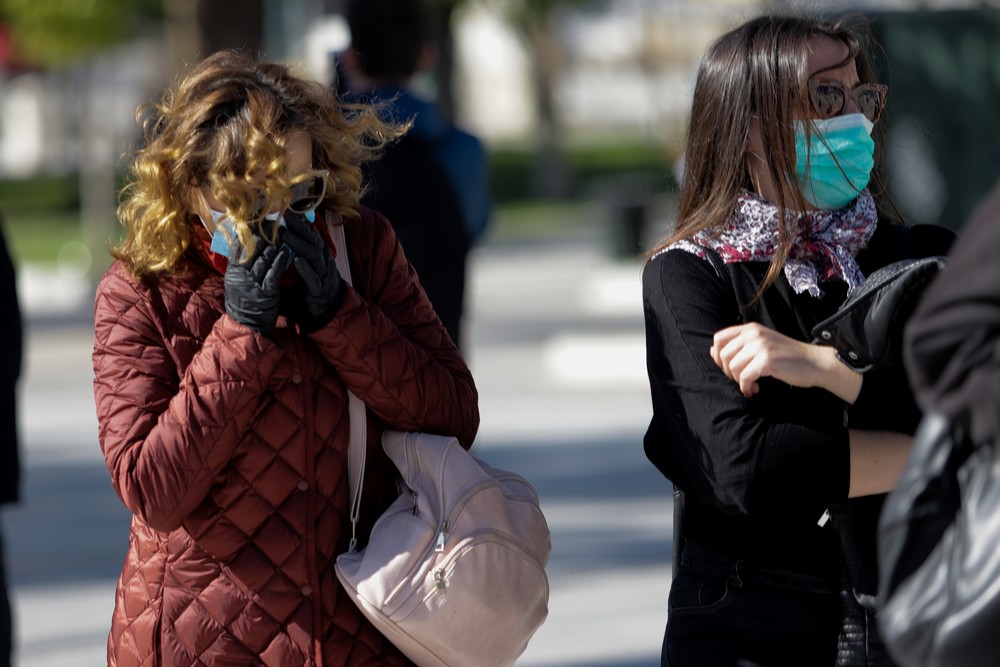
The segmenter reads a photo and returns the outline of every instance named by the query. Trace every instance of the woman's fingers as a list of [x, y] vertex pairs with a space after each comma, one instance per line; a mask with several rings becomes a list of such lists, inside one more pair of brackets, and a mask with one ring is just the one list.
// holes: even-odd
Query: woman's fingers
[[764, 376], [766, 365], [760, 358], [751, 356], [745, 361], [748, 361], [737, 370], [734, 370], [734, 378], [738, 384], [743, 395], [750, 398], [760, 390], [757, 381]]
[[730, 379], [736, 380], [740, 369], [746, 365], [746, 356], [755, 354], [755, 342], [757, 338], [756, 324], [747, 324], [727, 328], [715, 333], [711, 354], [714, 361]]
[[[275, 293], [279, 290], [280, 280], [289, 262], [289, 249], [285, 247], [281, 247], [274, 252], [271, 262], [264, 276], [261, 284], [264, 290], [268, 293]], [[269, 247], [274, 249], [274, 246]]]
[[794, 386], [806, 387], [812, 385], [814, 370], [809, 346], [803, 342], [795, 340], [757, 323], [750, 323], [726, 328], [716, 333], [710, 353], [714, 361], [728, 377], [739, 384], [741, 392], [748, 397], [759, 392], [758, 381], [763, 377], [773, 377]]
[[306, 258], [311, 264], [315, 264], [320, 261], [323, 250], [322, 246], [317, 245], [314, 239], [304, 235], [298, 230], [289, 227], [282, 240], [291, 247], [295, 252], [297, 256]]
[[321, 286], [321, 282], [320, 278], [315, 271], [309, 261], [297, 255], [293, 261], [294, 265], [303, 281], [306, 283], [307, 289], [314, 293], [320, 290]]
[[733, 336], [725, 335], [720, 339], [725, 341], [718, 354], [724, 373], [739, 385], [741, 393], [748, 397], [758, 393], [757, 380], [765, 374], [767, 367], [768, 351], [759, 333], [752, 328], [745, 328]]

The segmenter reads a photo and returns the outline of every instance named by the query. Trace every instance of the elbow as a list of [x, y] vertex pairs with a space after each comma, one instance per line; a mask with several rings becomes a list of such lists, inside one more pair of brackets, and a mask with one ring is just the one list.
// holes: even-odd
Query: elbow
[[185, 517], [178, 511], [174, 510], [169, 512], [158, 511], [154, 512], [145, 512], [138, 516], [150, 528], [159, 532], [168, 533], [180, 528]]
[[463, 422], [463, 427], [459, 440], [463, 447], [467, 450], [471, 448], [478, 433], [481, 422], [481, 417], [478, 402], [478, 392], [473, 388]]
[[480, 423], [478, 409], [475, 409], [474, 413], [466, 425], [461, 431], [458, 436], [459, 442], [464, 449], [468, 450], [472, 447], [479, 428]]
[[468, 450], [472, 447], [480, 426], [481, 418], [478, 401], [478, 392], [470, 374], [467, 381], [459, 384], [459, 397], [457, 402], [460, 407], [456, 416], [458, 427], [456, 431], [456, 437], [463, 448]]
[[119, 496], [129, 511], [151, 529], [164, 533], [173, 531], [181, 526], [186, 517], [180, 503], [155, 492], [157, 484], [154, 480], [139, 480], [135, 474], [128, 471], [122, 471], [115, 476], [114, 486]]
[[119, 494], [126, 506], [132, 514], [153, 530], [164, 533], [172, 532], [181, 526], [185, 517], [176, 507], [171, 508], [161, 507], [144, 499], [141, 494], [133, 492], [129, 493], [120, 492]]

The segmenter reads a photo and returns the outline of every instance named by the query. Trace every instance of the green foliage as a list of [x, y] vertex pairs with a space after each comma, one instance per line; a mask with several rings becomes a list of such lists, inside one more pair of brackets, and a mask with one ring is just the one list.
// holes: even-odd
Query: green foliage
[[35, 213], [27, 212], [7, 216], [4, 220], [4, 231], [10, 244], [12, 256], [17, 265], [32, 264], [55, 264], [58, 258], [59, 252], [67, 243], [83, 241], [79, 212], [60, 212], [44, 211]]
[[503, 204], [497, 207], [488, 234], [489, 240], [498, 242], [548, 239], [574, 233], [585, 227], [592, 227], [596, 224], [595, 209], [591, 202], [581, 201], [571, 201], [561, 202], [528, 200]]
[[42, 211], [49, 211], [59, 213], [77, 211], [80, 205], [79, 177], [76, 173], [64, 175], [42, 175], [25, 179], [7, 180], [0, 180], [0, 200], [3, 212], [10, 217]]
[[[662, 149], [656, 142], [624, 139], [612, 143], [574, 146], [563, 149], [562, 156], [569, 178], [569, 198], [586, 198], [606, 186], [625, 177], [650, 183], [656, 191], [666, 191], [674, 187], [671, 169]], [[539, 190], [535, 185], [538, 168], [538, 152], [533, 146], [492, 148], [490, 154], [492, 191], [496, 200], [501, 203], [520, 201], [536, 198]]]
[[2, 205], [4, 231], [10, 242], [15, 261], [19, 263], [55, 263], [60, 248], [69, 241], [79, 241], [81, 236], [79, 178], [77, 173], [63, 176], [41, 176], [25, 179], [0, 181], [0, 201]]
[[24, 62], [39, 65], [61, 65], [108, 47], [132, 35], [144, 24], [162, 18], [162, 3], [158, 0], [0, 0], [0, 19], [10, 27], [18, 57]]

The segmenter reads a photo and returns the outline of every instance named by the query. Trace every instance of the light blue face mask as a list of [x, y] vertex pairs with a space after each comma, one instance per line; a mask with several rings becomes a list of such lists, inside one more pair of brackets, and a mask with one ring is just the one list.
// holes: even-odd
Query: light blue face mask
[[[231, 250], [231, 239], [236, 237], [234, 221], [223, 212], [209, 208], [212, 219], [212, 226], [208, 225], [202, 218], [203, 224], [212, 236], [210, 251], [229, 259]], [[272, 221], [279, 221], [279, 227], [287, 227], [284, 217], [276, 212], [264, 215], [265, 219]], [[315, 210], [302, 213], [311, 224], [315, 221]], [[289, 262], [293, 259], [289, 256]]]
[[819, 209], [832, 210], [843, 208], [857, 197], [868, 184], [874, 164], [874, 141], [871, 136], [874, 124], [860, 112], [825, 119], [812, 120], [812, 131], [807, 142], [805, 121], [797, 121], [795, 132], [796, 162], [796, 175], [807, 200]]

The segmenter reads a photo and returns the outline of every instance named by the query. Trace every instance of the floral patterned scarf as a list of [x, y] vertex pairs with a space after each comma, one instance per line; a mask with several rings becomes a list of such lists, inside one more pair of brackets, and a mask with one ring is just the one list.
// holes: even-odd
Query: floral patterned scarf
[[[853, 255], [868, 244], [877, 224], [877, 211], [872, 197], [866, 189], [857, 199], [845, 208], [831, 211], [821, 210], [802, 212], [788, 211], [786, 215], [787, 227], [792, 233], [792, 248], [784, 267], [784, 272], [795, 293], [807, 292], [817, 298], [824, 296], [818, 284], [824, 280], [837, 279], [847, 283], [849, 293], [862, 284], [864, 277]], [[704, 230], [669, 246], [694, 253], [705, 258], [705, 247], [716, 251], [725, 263], [769, 261], [774, 257], [778, 239], [778, 207], [754, 193], [744, 191], [739, 198], [734, 215], [722, 230]]]

